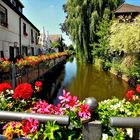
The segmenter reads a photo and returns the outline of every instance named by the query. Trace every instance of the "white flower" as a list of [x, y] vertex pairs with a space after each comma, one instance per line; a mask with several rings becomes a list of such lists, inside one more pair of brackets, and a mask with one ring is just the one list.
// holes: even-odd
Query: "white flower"
[[120, 110], [120, 112], [124, 112], [125, 111], [124, 108], [121, 107]]
[[102, 140], [107, 140], [108, 139], [108, 135], [103, 133], [102, 138]]
[[133, 135], [132, 128], [127, 128], [129, 129], [126, 129], [128, 135], [132, 138], [132, 133]]

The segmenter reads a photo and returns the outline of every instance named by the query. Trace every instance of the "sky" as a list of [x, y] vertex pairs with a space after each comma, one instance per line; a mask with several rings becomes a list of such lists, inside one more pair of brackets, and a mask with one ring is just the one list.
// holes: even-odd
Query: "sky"
[[[67, 0], [21, 0], [21, 1], [25, 7], [23, 10], [23, 14], [24, 14], [41, 32], [44, 26], [46, 33], [48, 32], [50, 34], [62, 34], [62, 35], [64, 39], [64, 43], [65, 41], [66, 45], [70, 45], [71, 43], [71, 42], [68, 36], [66, 36], [64, 32], [63, 35], [61, 29], [60, 31], [60, 26], [59, 24], [64, 22], [66, 15], [63, 10], [62, 7], [62, 5], [66, 3]], [[140, 0], [125, 0], [126, 3], [130, 4], [139, 5], [140, 7]]]

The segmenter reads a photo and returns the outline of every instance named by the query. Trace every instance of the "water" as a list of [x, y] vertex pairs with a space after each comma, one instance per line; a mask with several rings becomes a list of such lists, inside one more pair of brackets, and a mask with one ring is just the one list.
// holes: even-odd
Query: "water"
[[111, 98], [113, 96], [115, 96], [121, 99], [121, 98], [125, 97], [125, 94], [128, 88], [128, 84], [124, 81], [118, 78], [112, 74], [107, 72], [102, 71], [102, 70], [97, 68], [92, 64], [88, 64], [78, 63], [75, 58], [72, 60], [67, 62], [62, 69], [58, 72], [59, 74], [59, 76], [58, 76], [53, 84], [54, 84], [52, 87], [54, 93], [54, 89], [56, 89], [55, 92], [56, 97], [53, 97], [53, 102], [55, 103], [59, 102], [57, 98], [60, 95], [62, 95], [63, 88], [64, 89], [68, 91], [73, 95], [78, 97], [79, 100], [83, 100], [88, 97], [94, 97], [99, 101]]

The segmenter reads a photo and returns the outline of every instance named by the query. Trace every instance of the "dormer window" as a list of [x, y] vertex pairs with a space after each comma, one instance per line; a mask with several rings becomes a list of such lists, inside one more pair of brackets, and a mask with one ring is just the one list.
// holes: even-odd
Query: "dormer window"
[[15, 0], [11, 0], [11, 2], [15, 7], [16, 5], [16, 1]]
[[22, 13], [22, 7], [18, 6], [18, 10]]

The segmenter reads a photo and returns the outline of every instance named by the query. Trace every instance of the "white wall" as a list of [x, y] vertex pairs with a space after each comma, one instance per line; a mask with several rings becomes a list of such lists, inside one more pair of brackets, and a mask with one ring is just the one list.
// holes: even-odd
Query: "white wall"
[[4, 52], [4, 56], [9, 58], [9, 46], [14, 46], [14, 42], [18, 42], [18, 47], [19, 45], [19, 15], [17, 14], [10, 8], [4, 3], [1, 1], [0, 0], [0, 4], [6, 8], [7, 10], [7, 16], [8, 24], [8, 28], [0, 25], [0, 41], [3, 43], [0, 43], [0, 45], [3, 45], [1, 46], [0, 47], [1, 48], [3, 48]]
[[[19, 46], [19, 25], [20, 16], [10, 8], [2, 1], [0, 0], [0, 4], [6, 8], [7, 10], [8, 24], [8, 28], [5, 27], [0, 25], [0, 50], [4, 49], [4, 56], [9, 58], [10, 54], [9, 56], [9, 48], [10, 46], [14, 46], [14, 42], [17, 42], [18, 44], [17, 46]], [[21, 46], [27, 46], [29, 51], [29, 53], [31, 49], [29, 48], [34, 47], [35, 53], [34, 51], [35, 56], [37, 53], [38, 45], [36, 45], [35, 40], [35, 32], [37, 32], [31, 25], [22, 18], [21, 19]], [[28, 36], [25, 36], [23, 33], [23, 23], [27, 24], [26, 25], [26, 31], [28, 34]], [[34, 43], [31, 42], [31, 29], [33, 29], [34, 39]]]

